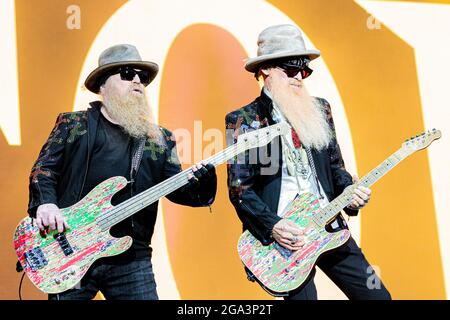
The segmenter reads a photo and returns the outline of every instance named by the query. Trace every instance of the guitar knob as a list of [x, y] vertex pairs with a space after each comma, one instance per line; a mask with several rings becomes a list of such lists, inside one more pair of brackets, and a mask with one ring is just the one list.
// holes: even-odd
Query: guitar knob
[[59, 285], [61, 282], [62, 281], [58, 278], [55, 278], [54, 280], [55, 284]]

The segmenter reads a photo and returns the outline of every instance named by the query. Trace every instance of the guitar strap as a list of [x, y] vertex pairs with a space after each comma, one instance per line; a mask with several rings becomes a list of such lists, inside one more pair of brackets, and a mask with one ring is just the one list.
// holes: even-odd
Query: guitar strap
[[[138, 142], [138, 147], [137, 147], [133, 156], [131, 165], [130, 174], [130, 197], [134, 196], [133, 195], [133, 184], [135, 181], [134, 179], [137, 174], [141, 160], [142, 160], [143, 152], [146, 140], [145, 136], [144, 138], [140, 138]], [[134, 218], [132, 215], [131, 219], [131, 223], [133, 229], [134, 227]]]
[[146, 138], [144, 137], [145, 138], [140, 138], [138, 142], [138, 147], [137, 147], [133, 156], [131, 165], [130, 174], [130, 183], [133, 184], [134, 182], [134, 178], [137, 173], [140, 163], [142, 159], [144, 147], [145, 146]]

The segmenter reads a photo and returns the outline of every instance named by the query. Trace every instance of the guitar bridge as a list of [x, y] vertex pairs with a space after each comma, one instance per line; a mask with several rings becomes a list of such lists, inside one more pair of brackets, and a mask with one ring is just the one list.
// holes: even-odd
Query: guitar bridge
[[43, 268], [48, 264], [48, 260], [46, 259], [42, 250], [40, 247], [36, 247], [24, 253], [24, 255], [28, 265], [32, 271], [35, 271], [39, 269]]

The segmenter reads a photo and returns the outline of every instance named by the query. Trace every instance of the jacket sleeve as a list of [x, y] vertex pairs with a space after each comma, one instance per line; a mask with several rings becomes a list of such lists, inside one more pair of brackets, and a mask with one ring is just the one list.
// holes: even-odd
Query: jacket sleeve
[[62, 167], [65, 143], [69, 132], [67, 121], [64, 114], [60, 114], [57, 118], [55, 125], [46, 142], [43, 146], [36, 161], [32, 167], [29, 179], [29, 197], [28, 212], [31, 217], [35, 217], [36, 213], [37, 207], [43, 204], [49, 203], [58, 204], [57, 191], [57, 185], [61, 172]]
[[[261, 167], [256, 160], [256, 164], [250, 163], [250, 151], [245, 151], [245, 157], [238, 157], [227, 164], [229, 198], [245, 228], [249, 230], [263, 245], [267, 245], [274, 241], [271, 235], [273, 227], [281, 218], [274, 211], [273, 213], [264, 201], [259, 197], [256, 191], [257, 182], [261, 173]], [[232, 138], [226, 140], [232, 140], [238, 130], [236, 127], [237, 120], [235, 115], [229, 114], [226, 118], [226, 123], [227, 133], [232, 132]]]
[[[320, 101], [326, 112], [330, 126], [332, 130], [333, 137], [328, 150], [329, 152], [331, 169], [333, 185], [334, 189], [336, 195], [340, 195], [344, 190], [347, 187], [353, 184], [353, 179], [351, 175], [346, 170], [344, 162], [339, 145], [337, 141], [336, 133], [330, 105], [327, 100], [321, 98]], [[344, 210], [349, 216], [356, 216], [360, 210], [353, 210], [346, 207]]]
[[[182, 187], [167, 195], [167, 198], [174, 203], [195, 207], [202, 207], [209, 206], [214, 202], [217, 188], [217, 177], [215, 173], [211, 177], [203, 179], [202, 182], [196, 185], [189, 184]], [[182, 171], [182, 168], [177, 154], [175, 138], [171, 132], [167, 130], [163, 130], [166, 137], [167, 146], [163, 168], [163, 181]]]

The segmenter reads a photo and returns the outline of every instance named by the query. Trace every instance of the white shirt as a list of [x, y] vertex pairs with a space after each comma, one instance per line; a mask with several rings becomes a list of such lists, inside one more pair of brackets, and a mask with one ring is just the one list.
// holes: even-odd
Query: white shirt
[[[303, 179], [299, 174], [298, 179], [298, 184], [296, 177], [289, 174], [286, 163], [285, 152], [282, 152], [282, 172], [280, 194], [279, 202], [277, 212], [278, 216], [282, 217], [286, 208], [295, 198], [299, 194], [306, 193], [310, 193], [316, 196], [319, 200], [321, 207], [323, 207], [329, 203], [325, 193], [320, 183], [316, 179], [312, 171], [308, 162], [305, 166], [310, 173], [307, 179]], [[292, 142], [292, 135], [288, 134], [289, 135], [284, 136]], [[320, 194], [322, 194], [324, 198], [320, 199]], [[318, 187], [321, 189], [319, 194]], [[283, 145], [283, 149], [287, 147]]]
[[[305, 166], [310, 174], [306, 180], [302, 176], [298, 175], [298, 184], [296, 177], [289, 174], [286, 162], [286, 152], [285, 148], [288, 148], [281, 138], [283, 151], [282, 154], [282, 177], [279, 202], [277, 212], [278, 216], [282, 217], [286, 208], [295, 198], [299, 194], [306, 193], [308, 192], [316, 196], [319, 200], [321, 207], [323, 207], [329, 203], [325, 193], [319, 181], [317, 181], [311, 169], [309, 162], [306, 160]], [[285, 137], [289, 144], [293, 146], [292, 134], [289, 132]], [[264, 87], [264, 92], [268, 97], [272, 99], [270, 92]], [[319, 198], [322, 193], [323, 199]], [[318, 188], [320, 188], [320, 192], [319, 194]]]

